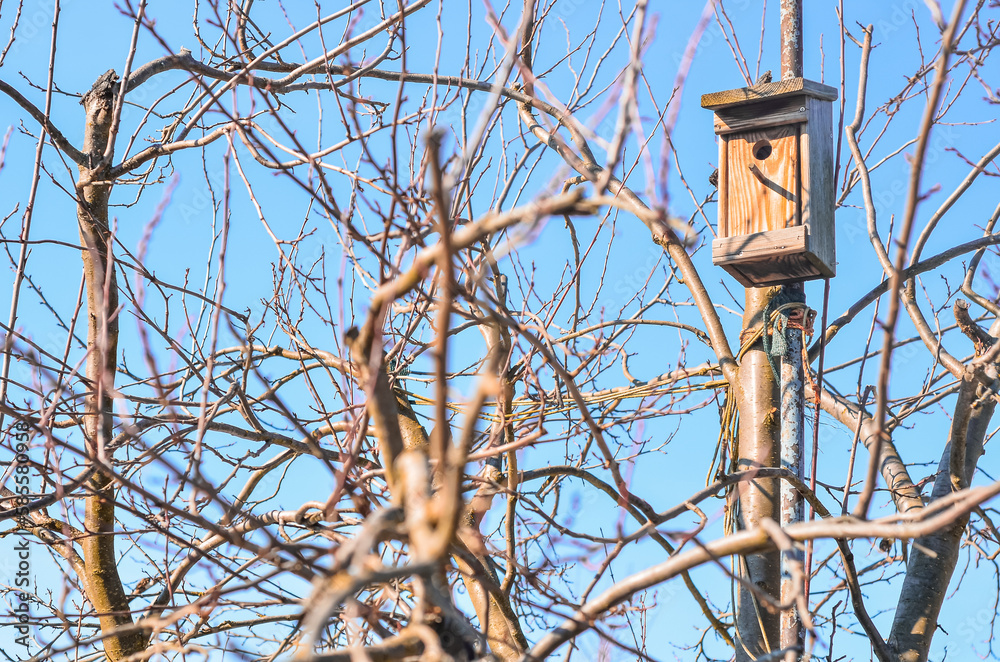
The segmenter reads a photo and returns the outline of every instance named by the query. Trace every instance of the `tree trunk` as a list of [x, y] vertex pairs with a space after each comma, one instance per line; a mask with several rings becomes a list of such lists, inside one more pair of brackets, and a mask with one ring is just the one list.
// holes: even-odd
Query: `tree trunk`
[[[937, 533], [915, 540], [911, 548], [910, 556], [893, 623], [889, 642], [897, 653], [901, 662], [926, 662], [942, 605], [958, 559], [962, 536], [970, 517], [965, 515]], [[966, 486], [971, 479], [977, 463], [983, 452], [983, 442], [996, 406], [992, 397], [979, 407], [965, 404], [959, 398], [958, 407], [968, 406], [972, 413], [964, 417], [957, 411], [954, 425], [961, 425], [963, 420], [968, 423], [965, 435], [964, 481]], [[953, 488], [950, 467], [952, 443], [946, 446], [940, 461], [931, 497], [932, 502], [951, 493]], [[983, 394], [972, 386], [972, 399], [976, 399]]]
[[[777, 384], [768, 358], [759, 342], [743, 356], [739, 373], [743, 395], [740, 411], [737, 471], [779, 466], [779, 417]], [[777, 599], [780, 593], [780, 560], [776, 550], [737, 557], [737, 575], [753, 586], [755, 591], [738, 582], [736, 586], [736, 626], [737, 632], [736, 661], [741, 662], [753, 660], [769, 652], [779, 650], [780, 626], [779, 613], [768, 609], [760, 594]], [[745, 530], [754, 529], [763, 518], [777, 520], [779, 516], [778, 480], [757, 478], [739, 485], [739, 528]], [[765, 306], [778, 290], [774, 288], [747, 288], [743, 337], [748, 336], [762, 324]]]
[[110, 136], [117, 77], [112, 70], [101, 76], [82, 100], [86, 115], [84, 150], [89, 162], [79, 168], [77, 212], [86, 286], [88, 329], [88, 352], [86, 372], [90, 390], [85, 402], [85, 432], [90, 460], [106, 467], [95, 473], [88, 486], [91, 493], [86, 499], [85, 528], [89, 535], [82, 540], [83, 556], [86, 568], [85, 585], [87, 595], [99, 616], [105, 653], [114, 662], [146, 648], [141, 630], [132, 629], [133, 623], [117, 567], [115, 548], [115, 489], [110, 456], [106, 454], [113, 427], [113, 393], [115, 384], [118, 329], [118, 291], [113, 261], [110, 257], [109, 245], [112, 240], [109, 227], [108, 204], [111, 186], [107, 180], [109, 167], [103, 158]]

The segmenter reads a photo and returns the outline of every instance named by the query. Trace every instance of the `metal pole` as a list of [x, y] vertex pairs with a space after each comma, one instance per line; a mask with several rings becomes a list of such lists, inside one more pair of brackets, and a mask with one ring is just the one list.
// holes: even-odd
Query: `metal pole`
[[[804, 472], [803, 452], [804, 434], [804, 367], [802, 361], [802, 334], [796, 329], [787, 329], [787, 353], [781, 358], [780, 377], [780, 414], [781, 422], [780, 445], [781, 466], [795, 473], [800, 480]], [[781, 31], [781, 80], [803, 77], [802, 0], [780, 0]], [[804, 632], [796, 607], [792, 605], [781, 612], [780, 633], [780, 648], [790, 651], [785, 655], [785, 662], [796, 662], [803, 648]], [[802, 496], [786, 481], [782, 481], [780, 489], [780, 525], [784, 527], [804, 519]], [[781, 602], [787, 606], [803, 587], [796, 585], [791, 571], [793, 563], [802, 567], [802, 554], [799, 549], [781, 554]], [[805, 303], [804, 286], [800, 283], [785, 286], [786, 300], [799, 300]], [[804, 600], [808, 606], [808, 594]]]
[[[780, 363], [780, 457], [781, 467], [793, 472], [801, 479], [804, 472], [803, 450], [804, 436], [804, 371], [802, 357], [802, 335], [800, 329], [790, 328], [786, 331], [787, 350]], [[788, 605], [803, 588], [794, 578], [791, 565], [797, 564], [801, 570], [803, 558], [801, 550], [796, 549], [781, 553], [781, 587], [780, 592], [782, 603]], [[787, 481], [780, 481], [780, 525], [784, 527], [804, 520], [803, 501], [798, 491]], [[793, 605], [781, 612], [780, 635], [780, 648], [800, 650], [803, 642], [803, 629], [797, 609]], [[786, 662], [794, 662], [798, 657], [798, 653], [790, 652], [785, 657]], [[802, 292], [801, 284], [787, 287]]]
[[802, 9], [802, 0], [781, 0], [780, 7], [781, 29], [781, 80], [803, 76]]

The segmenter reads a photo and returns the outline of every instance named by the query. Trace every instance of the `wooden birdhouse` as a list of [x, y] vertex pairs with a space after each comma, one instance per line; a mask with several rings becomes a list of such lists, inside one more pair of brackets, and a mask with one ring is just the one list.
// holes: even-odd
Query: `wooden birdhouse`
[[714, 128], [719, 140], [718, 195], [718, 235], [712, 246], [713, 264], [721, 266], [745, 286], [758, 287], [835, 276], [835, 252], [832, 105], [838, 94], [834, 88], [801, 78], [796, 78], [703, 95], [701, 105], [714, 111]]

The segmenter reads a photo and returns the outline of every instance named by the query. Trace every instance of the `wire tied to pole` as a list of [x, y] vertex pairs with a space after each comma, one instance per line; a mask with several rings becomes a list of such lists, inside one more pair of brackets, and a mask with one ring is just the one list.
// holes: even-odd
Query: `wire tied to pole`
[[789, 351], [788, 334], [791, 328], [812, 335], [812, 324], [816, 313], [805, 304], [804, 294], [788, 292], [784, 288], [769, 300], [764, 309], [764, 323], [761, 335], [761, 341], [776, 381], [780, 381], [780, 358], [787, 356]]

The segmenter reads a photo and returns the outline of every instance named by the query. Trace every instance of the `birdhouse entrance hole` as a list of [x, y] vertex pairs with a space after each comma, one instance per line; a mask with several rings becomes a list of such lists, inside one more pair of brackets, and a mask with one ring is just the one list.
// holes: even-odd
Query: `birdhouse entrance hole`
[[755, 159], [761, 160], [765, 160], [771, 155], [773, 150], [769, 141], [765, 139], [756, 142], [753, 147], [753, 155]]

